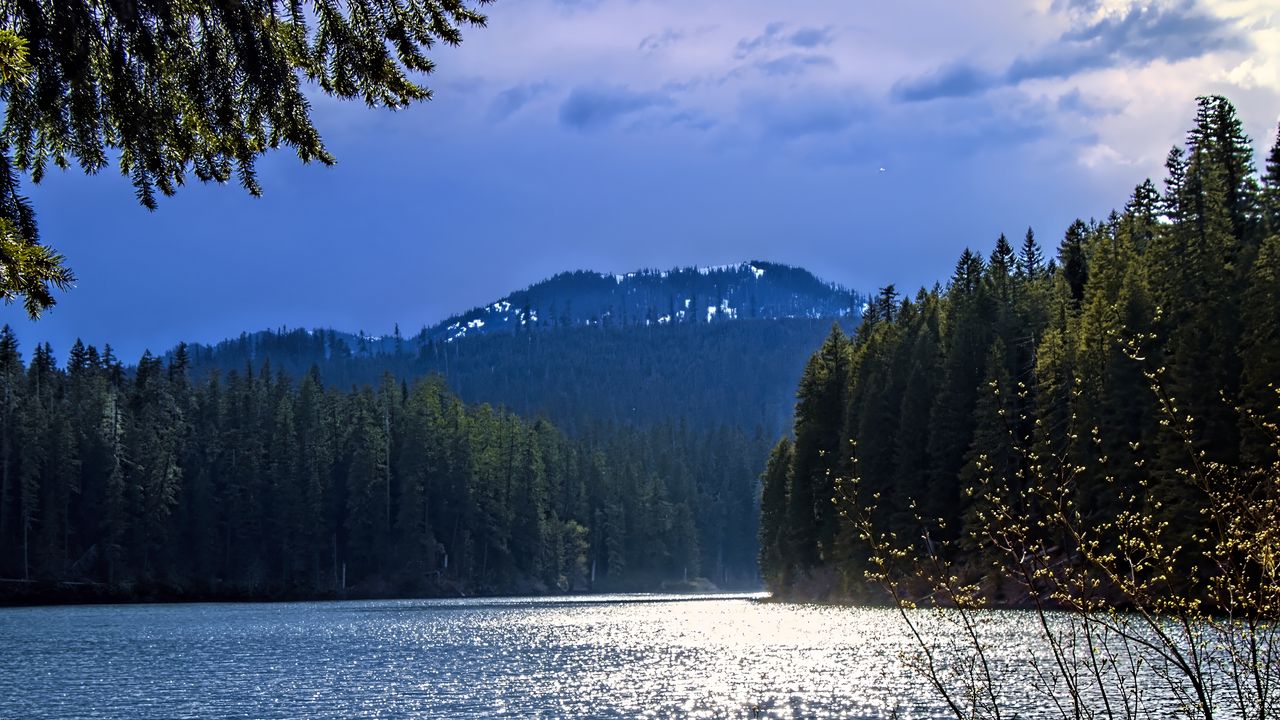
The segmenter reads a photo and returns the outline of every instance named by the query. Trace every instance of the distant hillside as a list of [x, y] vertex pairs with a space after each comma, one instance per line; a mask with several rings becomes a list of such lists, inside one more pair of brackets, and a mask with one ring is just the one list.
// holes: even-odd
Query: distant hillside
[[609, 275], [587, 272], [564, 273], [406, 337], [399, 334], [370, 336], [327, 330], [280, 330], [247, 334], [215, 345], [190, 347], [194, 370], [260, 371], [263, 365], [296, 377], [316, 367], [327, 384], [345, 387], [374, 383], [386, 372], [404, 380], [438, 372], [465, 401], [501, 405], [524, 415], [544, 414], [569, 431], [599, 424], [648, 426], [679, 421], [703, 425], [725, 424], [774, 436], [785, 430], [792, 410], [795, 384], [809, 355], [837, 320], [848, 328], [858, 321], [863, 300], [857, 293], [823, 282], [805, 270], [764, 261], [738, 265]]

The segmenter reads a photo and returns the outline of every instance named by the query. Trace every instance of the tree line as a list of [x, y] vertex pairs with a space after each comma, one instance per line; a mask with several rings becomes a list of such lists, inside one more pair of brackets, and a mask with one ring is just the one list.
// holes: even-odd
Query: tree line
[[[1194, 542], [1209, 494], [1184, 481], [1187, 463], [1266, 467], [1276, 459], [1272, 439], [1280, 411], [1280, 138], [1258, 173], [1253, 148], [1230, 101], [1218, 96], [1198, 98], [1196, 120], [1184, 144], [1168, 153], [1163, 191], [1149, 180], [1138, 186], [1123, 209], [1100, 221], [1074, 221], [1066, 231], [1053, 258], [1048, 259], [1031, 229], [1017, 246], [1002, 234], [989, 256], [965, 249], [948, 283], [901, 299], [892, 285], [881, 290], [851, 338], [835, 327], [808, 363], [798, 388], [793, 435], [776, 444], [764, 474], [760, 529], [762, 573], [770, 587], [784, 596], [857, 595], [865, 590], [870, 548], [848, 509], [850, 480], [855, 480], [862, 507], [874, 506], [874, 525], [900, 541], [917, 544], [950, 543], [952, 560], [981, 577], [987, 559], [969, 540], [982, 521], [989, 487], [1021, 488], [1051, 464], [1075, 489], [1069, 502], [1084, 526], [1113, 526], [1130, 505], [1121, 498], [1138, 498], [1172, 547]], [[1000, 595], [999, 579], [987, 578], [986, 593]], [[1020, 511], [1033, 521], [1040, 510], [1030, 505]], [[1070, 558], [1069, 542], [1053, 550]]]
[[166, 360], [148, 355], [128, 368], [110, 351], [76, 343], [61, 367], [47, 344], [36, 347], [25, 363], [12, 330], [0, 330], [0, 588], [10, 597], [296, 597], [646, 589], [707, 575], [729, 584], [755, 581], [754, 529], [734, 519], [756, 516], [754, 456], [768, 450], [766, 441], [726, 426], [704, 432], [669, 424], [628, 431], [602, 426], [570, 438], [544, 419], [527, 420], [488, 405], [466, 406], [435, 376], [409, 384], [386, 375], [379, 382], [342, 390], [325, 385], [316, 369], [295, 380], [267, 364], [196, 375], [183, 345]]

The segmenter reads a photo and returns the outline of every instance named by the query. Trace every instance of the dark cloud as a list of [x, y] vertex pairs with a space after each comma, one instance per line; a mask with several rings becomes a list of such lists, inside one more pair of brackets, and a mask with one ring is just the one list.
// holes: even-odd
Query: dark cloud
[[944, 66], [927, 75], [899, 80], [892, 88], [891, 93], [895, 99], [908, 102], [924, 101], [939, 98], [972, 96], [986, 91], [998, 83], [998, 79], [972, 64], [961, 61]]
[[647, 36], [641, 40], [638, 46], [639, 51], [647, 54], [662, 50], [676, 43], [685, 37], [685, 32], [669, 28], [661, 32]]
[[622, 118], [655, 106], [669, 105], [672, 101], [668, 96], [652, 92], [638, 92], [622, 86], [594, 86], [574, 88], [560, 107], [559, 118], [563, 125], [578, 130], [587, 131], [607, 127]]
[[1172, 62], [1199, 57], [1212, 52], [1248, 48], [1248, 41], [1227, 21], [1207, 14], [1197, 8], [1192, 0], [1185, 0], [1170, 6], [1135, 6], [1123, 15], [1109, 17], [1065, 33], [1055, 46], [1014, 61], [1006, 72], [1007, 82], [1014, 83], [1034, 79], [1069, 77], [1084, 71], [1130, 64], [1144, 65], [1157, 60]]
[[830, 45], [834, 38], [832, 27], [828, 26], [820, 28], [800, 28], [790, 35], [788, 42], [794, 46], [806, 48], [813, 48]]
[[[1053, 44], [1016, 59], [1001, 73], [990, 74], [968, 63], [954, 63], [925, 76], [900, 80], [893, 88], [893, 97], [906, 102], [980, 94], [996, 86], [1017, 84], [1028, 80], [1067, 78], [1086, 71], [1129, 65], [1144, 65], [1157, 61], [1176, 62], [1219, 51], [1248, 49], [1250, 43], [1229, 21], [1215, 17], [1200, 9], [1195, 0], [1180, 0], [1166, 5], [1135, 5], [1122, 14], [1109, 16], [1067, 31]], [[1068, 0], [1067, 5], [1076, 9], [1091, 7], [1089, 0]]]
[[770, 46], [776, 43], [785, 27], [785, 23], [779, 22], [774, 22], [767, 25], [761, 35], [750, 38], [742, 38], [737, 44], [735, 50], [735, 57], [739, 59], [745, 58], [757, 51]]
[[779, 46], [790, 46], [809, 49], [830, 45], [834, 38], [834, 33], [832, 27], [801, 27], [790, 33], [785, 32], [787, 28], [786, 22], [774, 22], [767, 25], [761, 34], [753, 37], [741, 39], [736, 45], [734, 56], [738, 59], [744, 59], [760, 51]]
[[1123, 16], [1108, 18], [1063, 36], [1063, 41], [1079, 43], [1117, 58], [1138, 62], [1161, 60], [1173, 62], [1202, 56], [1213, 52], [1250, 49], [1251, 44], [1247, 37], [1237, 30], [1230, 20], [1214, 16], [1198, 8], [1194, 0], [1185, 0], [1167, 8], [1144, 6], [1135, 7]]
[[773, 76], [800, 75], [814, 68], [825, 67], [829, 68], [835, 66], [833, 59], [827, 55], [813, 54], [792, 53], [773, 59], [757, 63], [757, 67], [766, 75]]
[[491, 103], [488, 114], [490, 119], [495, 122], [501, 122], [517, 112], [534, 99], [546, 93], [551, 87], [545, 83], [515, 85], [499, 93]]

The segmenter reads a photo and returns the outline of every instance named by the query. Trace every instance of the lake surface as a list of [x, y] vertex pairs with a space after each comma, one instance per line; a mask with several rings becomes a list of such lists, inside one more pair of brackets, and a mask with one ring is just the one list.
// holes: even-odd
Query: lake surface
[[[899, 655], [911, 645], [894, 610], [787, 605], [759, 602], [759, 596], [728, 595], [705, 597], [622, 595], [567, 598], [55, 607], [0, 609], [0, 718], [429, 718], [574, 717], [837, 718], [946, 717], [919, 676], [902, 666]], [[990, 631], [1012, 647], [1029, 617], [1007, 612]]]

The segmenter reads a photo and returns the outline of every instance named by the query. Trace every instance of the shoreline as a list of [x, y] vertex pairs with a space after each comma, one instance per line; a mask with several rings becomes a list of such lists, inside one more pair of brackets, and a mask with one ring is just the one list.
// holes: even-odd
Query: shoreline
[[458, 590], [399, 592], [348, 590], [344, 592], [314, 592], [186, 591], [160, 585], [110, 585], [79, 582], [0, 580], [0, 608], [53, 607], [96, 605], [278, 603], [331, 602], [374, 600], [483, 600], [532, 598], [557, 599], [580, 602], [593, 596], [634, 595], [678, 596], [691, 598], [726, 595], [752, 595], [767, 591], [762, 588], [674, 587], [669, 586], [604, 588], [574, 592], [540, 592], [518, 589], [469, 592]]

